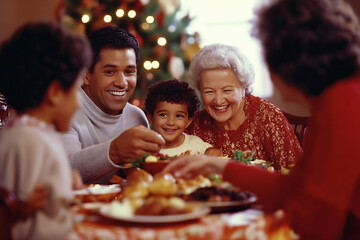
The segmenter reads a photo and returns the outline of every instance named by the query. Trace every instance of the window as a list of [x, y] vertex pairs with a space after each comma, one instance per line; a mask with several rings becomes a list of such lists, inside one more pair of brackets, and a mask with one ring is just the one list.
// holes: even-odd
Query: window
[[181, 0], [182, 7], [183, 11], [189, 12], [190, 17], [194, 18], [189, 28], [189, 32], [198, 32], [201, 39], [200, 43], [201, 47], [213, 43], [222, 43], [237, 46], [248, 58], [253, 63], [255, 70], [255, 81], [252, 86], [254, 95], [264, 98], [270, 98], [273, 94], [273, 89], [266, 66], [262, 58], [260, 45], [256, 39], [252, 37], [250, 33], [252, 25], [250, 21], [254, 16], [254, 8], [259, 4], [261, 0], [254, 0], [250, 1], [238, 0]]

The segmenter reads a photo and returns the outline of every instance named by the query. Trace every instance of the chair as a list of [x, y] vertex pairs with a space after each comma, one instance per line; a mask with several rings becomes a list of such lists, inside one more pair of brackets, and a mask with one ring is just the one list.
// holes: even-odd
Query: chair
[[305, 136], [306, 129], [308, 125], [309, 117], [301, 116], [297, 116], [283, 111], [284, 116], [285, 116], [292, 127], [297, 138], [301, 146], [303, 146], [304, 134]]

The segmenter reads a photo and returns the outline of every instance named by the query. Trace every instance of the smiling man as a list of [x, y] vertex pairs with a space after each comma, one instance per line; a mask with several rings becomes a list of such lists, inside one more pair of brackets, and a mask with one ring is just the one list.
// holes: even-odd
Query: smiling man
[[139, 45], [135, 37], [125, 30], [115, 27], [105, 27], [90, 34], [89, 38], [93, 52], [93, 63], [84, 79], [81, 92], [82, 102], [79, 111], [75, 114], [71, 130], [62, 136], [72, 167], [79, 171], [85, 183], [108, 183], [109, 180], [125, 161], [138, 158], [147, 153], [158, 152], [165, 142], [160, 135], [150, 129], [145, 115], [142, 110], [128, 103], [128, 101], [135, 89], [137, 80], [137, 67], [140, 57]]

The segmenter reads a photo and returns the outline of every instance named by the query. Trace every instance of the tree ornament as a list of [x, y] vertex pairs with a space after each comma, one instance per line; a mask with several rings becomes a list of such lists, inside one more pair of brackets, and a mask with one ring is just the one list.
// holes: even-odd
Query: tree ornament
[[171, 75], [177, 79], [181, 79], [185, 71], [185, 66], [184, 68], [183, 60], [181, 58], [174, 56], [173, 55], [170, 59], [168, 66], [168, 70], [171, 74]]
[[162, 11], [167, 15], [171, 15], [174, 14], [179, 7], [180, 5], [180, 1], [178, 0], [158, 0], [158, 2]]

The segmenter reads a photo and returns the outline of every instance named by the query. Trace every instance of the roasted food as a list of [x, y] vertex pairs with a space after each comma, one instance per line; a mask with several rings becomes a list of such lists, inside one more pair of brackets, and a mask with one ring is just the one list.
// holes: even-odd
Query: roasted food
[[178, 189], [176, 179], [170, 174], [157, 174], [153, 177], [148, 173], [141, 169], [135, 169], [127, 176], [127, 182], [123, 188], [123, 197], [119, 203], [114, 205], [116, 209], [131, 208], [131, 213], [137, 215], [167, 215], [187, 213], [192, 211], [193, 207], [191, 203], [187, 203], [182, 199], [176, 196]]
[[126, 178], [127, 181], [127, 185], [138, 184], [138, 183], [151, 184], [153, 181], [153, 176], [144, 170], [139, 168], [134, 168], [128, 175]]
[[178, 186], [177, 188], [176, 182], [174, 178], [171, 174], [167, 173], [169, 174], [158, 174], [154, 176], [154, 181], [150, 184], [149, 189], [149, 190], [152, 195], [169, 196], [174, 196], [177, 192]]
[[128, 185], [125, 186], [123, 190], [123, 197], [130, 198], [130, 199], [137, 198], [145, 198], [150, 194], [148, 186], [150, 185], [140, 182], [135, 184], [135, 183]]
[[197, 176], [199, 177], [188, 179], [177, 179], [178, 193], [179, 194], [183, 195], [187, 195], [199, 188], [205, 187], [209, 187], [213, 185], [212, 181], [208, 178], [201, 175]]
[[217, 202], [240, 201], [249, 199], [251, 196], [250, 192], [245, 191], [241, 191], [237, 188], [227, 183], [222, 183], [224, 184], [215, 185], [208, 187], [204, 187], [196, 189], [195, 191], [188, 195], [184, 195], [183, 197], [185, 200], [202, 201]]
[[190, 212], [194, 209], [193, 208], [192, 204], [187, 203], [182, 199], [178, 197], [169, 197], [153, 196], [147, 199], [146, 199], [142, 206], [136, 209], [135, 211], [135, 215], [167, 215], [182, 214]]

